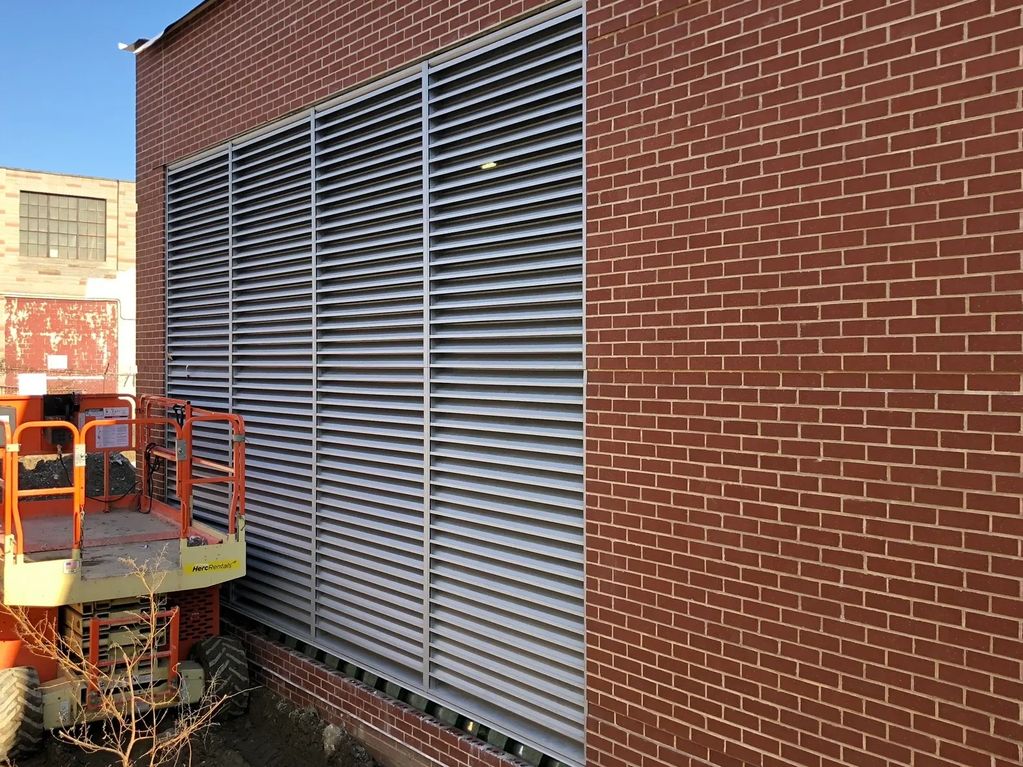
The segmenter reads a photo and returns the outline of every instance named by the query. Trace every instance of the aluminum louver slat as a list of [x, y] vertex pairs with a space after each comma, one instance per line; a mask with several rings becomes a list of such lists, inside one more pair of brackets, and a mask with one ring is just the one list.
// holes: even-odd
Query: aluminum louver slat
[[[507, 729], [551, 746], [569, 759], [581, 761], [583, 707], [582, 266], [582, 145], [581, 30], [578, 15], [554, 21], [446, 65], [431, 79], [430, 329], [431, 385], [430, 417], [431, 557], [431, 678], [444, 696], [481, 709]], [[476, 583], [512, 597], [447, 598], [447, 588]]]
[[[433, 575], [434, 601], [437, 605], [451, 607], [453, 613], [449, 621], [455, 626], [462, 625], [478, 626], [489, 623], [499, 626], [504, 624], [511, 630], [534, 636], [548, 652], [552, 648], [560, 648], [567, 653], [579, 653], [572, 662], [577, 665], [582, 656], [583, 637], [573, 630], [577, 619], [572, 614], [561, 611], [557, 602], [549, 600], [537, 600], [530, 590], [530, 585], [502, 578], [498, 574], [464, 569], [459, 563], [450, 563], [440, 559]], [[452, 596], [446, 603], [444, 595]]]
[[[386, 87], [316, 118], [317, 374], [318, 406], [316, 443], [318, 472], [317, 518], [320, 528], [316, 561], [318, 639], [345, 655], [409, 684], [421, 683], [423, 647], [423, 314], [421, 85], [418, 77]], [[376, 576], [383, 565], [390, 573], [386, 583]]]

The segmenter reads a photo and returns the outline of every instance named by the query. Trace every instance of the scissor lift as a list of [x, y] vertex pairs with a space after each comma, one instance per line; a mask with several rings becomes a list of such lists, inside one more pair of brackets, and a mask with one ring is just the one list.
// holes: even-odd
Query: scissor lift
[[[0, 762], [28, 753], [38, 745], [45, 731], [104, 717], [97, 700], [101, 675], [107, 685], [116, 680], [126, 645], [138, 644], [140, 632], [157, 631], [146, 673], [149, 702], [159, 708], [197, 702], [212, 683], [217, 694], [229, 696], [223, 711], [240, 714], [247, 705], [248, 672], [244, 651], [236, 639], [219, 636], [219, 585], [245, 575], [244, 423], [239, 416], [193, 407], [188, 402], [159, 397], [72, 394], [0, 397], [0, 481], [2, 485], [0, 607]], [[81, 672], [39, 651], [39, 641], [30, 643], [11, 608], [52, 634], [66, 654], [82, 658]], [[27, 459], [50, 460], [67, 481], [58, 487], [21, 488], [18, 472]], [[111, 467], [116, 454], [135, 459], [135, 483], [127, 492], [111, 485]], [[201, 495], [207, 524], [193, 518], [193, 499]], [[87, 481], [87, 467], [102, 465], [102, 482]], [[196, 443], [214, 455], [196, 455]]]

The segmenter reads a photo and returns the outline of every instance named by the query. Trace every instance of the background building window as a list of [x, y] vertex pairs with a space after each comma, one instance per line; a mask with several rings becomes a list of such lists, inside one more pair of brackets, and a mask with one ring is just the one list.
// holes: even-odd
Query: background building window
[[89, 198], [28, 192], [20, 192], [20, 252], [22, 256], [59, 258], [75, 260], [104, 261], [106, 256], [106, 200]]

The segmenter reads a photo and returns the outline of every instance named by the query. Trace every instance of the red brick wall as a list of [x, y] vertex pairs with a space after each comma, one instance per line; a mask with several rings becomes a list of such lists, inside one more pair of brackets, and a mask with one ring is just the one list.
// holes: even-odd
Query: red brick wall
[[[3, 374], [0, 378], [0, 394], [17, 394], [19, 390], [19, 375], [25, 373], [44, 373], [48, 375], [47, 392], [54, 393], [74, 391], [97, 393], [117, 391], [118, 371], [118, 305], [117, 301], [31, 297], [0, 296], [0, 322], [3, 332], [0, 347]], [[66, 368], [50, 370], [48, 364], [50, 355], [66, 357]]]
[[1005, 767], [1021, 764], [1021, 536], [1023, 270], [1020, 261], [1023, 3], [1018, 0], [935, 2], [721, 0], [681, 3], [597, 0], [588, 6], [588, 464], [589, 766], [670, 765]]
[[286, 115], [308, 107], [353, 86], [406, 65], [549, 2], [545, 0], [243, 0], [221, 0], [206, 7], [199, 14], [137, 57], [137, 221], [138, 295], [137, 356], [139, 393], [163, 393], [165, 358], [164, 333], [163, 204], [165, 166]]

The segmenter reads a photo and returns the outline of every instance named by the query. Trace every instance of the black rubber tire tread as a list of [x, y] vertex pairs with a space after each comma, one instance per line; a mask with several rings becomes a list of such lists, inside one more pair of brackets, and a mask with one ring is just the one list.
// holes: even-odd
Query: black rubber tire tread
[[218, 719], [234, 718], [243, 715], [248, 709], [250, 683], [247, 659], [245, 649], [239, 640], [233, 637], [215, 636], [199, 641], [192, 649], [191, 657], [201, 665], [206, 676], [207, 689], [216, 697], [231, 695], [222, 705], [217, 715]]
[[30, 667], [14, 667], [0, 670], [0, 762], [30, 755], [38, 749], [44, 734], [43, 704], [37, 669]]

